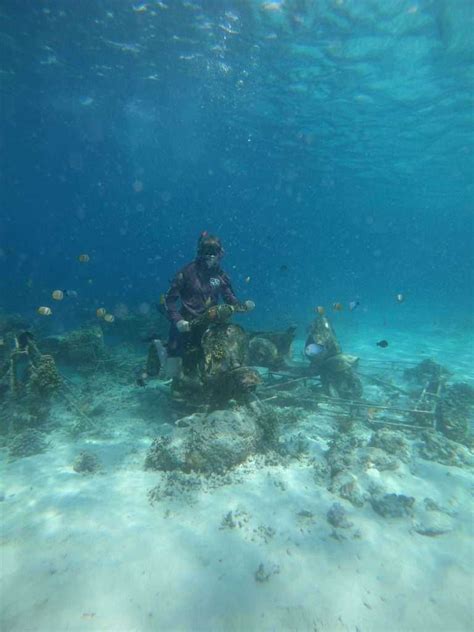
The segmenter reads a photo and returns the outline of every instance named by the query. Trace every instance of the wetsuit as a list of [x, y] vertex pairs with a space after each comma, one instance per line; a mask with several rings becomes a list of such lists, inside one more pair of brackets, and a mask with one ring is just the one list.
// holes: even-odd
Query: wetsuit
[[229, 277], [220, 267], [209, 269], [199, 258], [186, 266], [176, 274], [165, 297], [165, 308], [166, 314], [171, 323], [168, 345], [168, 356], [182, 356], [184, 345], [191, 340], [191, 333], [180, 334], [176, 327], [176, 323], [181, 320], [191, 321], [206, 311], [209, 307], [218, 304], [220, 297], [227, 303], [233, 305], [240, 304], [233, 291]]

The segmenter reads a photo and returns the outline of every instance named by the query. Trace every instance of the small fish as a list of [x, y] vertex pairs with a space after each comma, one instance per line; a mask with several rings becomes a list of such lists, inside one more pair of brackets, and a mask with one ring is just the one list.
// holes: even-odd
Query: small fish
[[64, 296], [64, 292], [61, 290], [54, 290], [52, 293], [52, 298], [57, 301], [59, 301], [63, 300]]
[[112, 323], [116, 320], [115, 319], [114, 315], [107, 313], [103, 316], [103, 320], [108, 323]]
[[77, 298], [78, 296], [78, 292], [74, 290], [62, 289], [64, 296], [71, 298]]
[[396, 299], [398, 303], [400, 303], [404, 302], [405, 298], [405, 297], [402, 293], [398, 293], [396, 296]]
[[80, 254], [78, 257], [78, 261], [81, 263], [88, 263], [90, 260], [90, 256], [87, 254]]
[[99, 318], [104, 318], [104, 317], [106, 314], [106, 309], [102, 307], [96, 310], [96, 316]]
[[250, 275], [249, 277], [248, 275], [244, 280], [245, 283], [248, 284], [250, 283], [251, 279]]
[[325, 351], [325, 346], [314, 343], [310, 343], [312, 344], [307, 345], [305, 349], [305, 355], [311, 358], [312, 358], [316, 357], [320, 355]]
[[376, 345], [382, 348], [384, 348], [388, 347], [389, 344], [387, 340], [381, 340], [377, 342]]
[[357, 300], [356, 300], [349, 302], [349, 309], [350, 311], [354, 311], [360, 304], [361, 303]]
[[380, 413], [380, 409], [373, 407], [369, 407], [367, 410], [367, 415], [370, 421], [379, 411]]
[[48, 316], [52, 315], [52, 311], [50, 307], [44, 306], [40, 306], [39, 308], [38, 306], [37, 313], [40, 315], [44, 316]]
[[325, 308], [322, 306], [317, 306], [315, 309], [316, 312], [320, 315], [324, 315], [325, 311]]
[[165, 305], [166, 301], [166, 295], [161, 293], [159, 303], [161, 305]]
[[343, 304], [338, 302], [336, 302], [332, 304], [332, 309], [335, 311], [342, 311], [343, 309]]

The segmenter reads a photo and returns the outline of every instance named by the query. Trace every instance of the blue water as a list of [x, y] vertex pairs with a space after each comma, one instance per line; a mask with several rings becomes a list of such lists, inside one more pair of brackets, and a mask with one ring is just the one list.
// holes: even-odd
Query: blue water
[[[367, 446], [385, 405], [417, 407], [427, 390], [404, 379], [404, 368], [430, 357], [447, 368], [447, 384], [474, 385], [474, 4], [468, 0], [1, 0], [0, 15], [0, 504], [1, 571], [0, 576], [0, 627], [7, 632], [83, 630], [122, 632], [215, 632], [300, 630], [304, 632], [466, 632], [473, 628], [472, 451], [453, 443], [433, 456], [419, 455], [425, 438], [405, 426], [398, 436], [409, 442], [410, 462], [384, 452]], [[194, 258], [198, 237], [204, 229], [220, 237], [226, 253], [222, 261], [239, 299], [255, 301], [255, 311], [237, 317], [246, 330], [298, 328], [290, 368], [302, 368], [307, 327], [323, 306], [345, 352], [359, 356], [367, 412], [353, 436], [353, 453], [368, 452], [336, 487], [326, 462], [330, 441], [343, 432], [339, 412], [308, 387], [287, 404], [268, 396], [269, 377], [255, 392], [282, 421], [281, 456], [256, 452], [222, 477], [144, 469], [145, 459], [157, 434], [171, 438], [208, 421], [191, 417], [177, 428], [173, 423], [191, 412], [192, 402], [171, 402], [169, 380], [135, 381], [145, 365], [144, 320], [149, 322], [176, 271]], [[7, 334], [30, 328], [41, 352], [55, 354], [60, 378], [53, 395], [34, 395], [35, 359], [15, 387]], [[415, 517], [380, 517], [368, 500], [380, 492], [415, 501]], [[351, 526], [335, 534], [326, 517], [336, 501], [344, 506]], [[74, 467], [83, 450], [101, 465], [92, 473]], [[358, 480], [365, 495], [361, 505], [346, 496]], [[98, 307], [115, 316], [115, 324], [96, 319]], [[77, 293], [55, 302], [55, 289]], [[8, 322], [12, 314], [23, 316], [25, 327]], [[243, 407], [221, 415], [253, 414]], [[87, 343], [73, 341], [84, 326]], [[52, 316], [39, 315], [38, 307], [51, 307]], [[38, 428], [43, 443], [31, 449]], [[150, 492], [163, 495], [150, 506]]]
[[[428, 1], [220, 2], [2, 2], [1, 16], [2, 73], [0, 289], [3, 306], [33, 318], [37, 307], [49, 302], [52, 289], [72, 288], [80, 294], [75, 306], [87, 310], [93, 303], [124, 304], [133, 311], [141, 302], [155, 303], [176, 269], [193, 257], [198, 235], [204, 228], [221, 236], [227, 253], [224, 262], [239, 296], [253, 298], [258, 306], [252, 321], [261, 325], [308, 321], [315, 305], [358, 299], [372, 312], [395, 309], [395, 293], [407, 294], [406, 319], [444, 318], [468, 323], [472, 309], [473, 185], [473, 11], [470, 2]], [[56, 324], [73, 317], [71, 306], [56, 306]], [[90, 263], [82, 266], [76, 259], [80, 253], [90, 254]]]

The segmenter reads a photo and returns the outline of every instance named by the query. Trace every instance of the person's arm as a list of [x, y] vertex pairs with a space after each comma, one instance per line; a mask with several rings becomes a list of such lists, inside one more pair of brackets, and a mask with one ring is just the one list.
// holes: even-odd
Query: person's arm
[[221, 287], [221, 291], [223, 298], [226, 303], [238, 308], [243, 311], [252, 311], [255, 307], [255, 302], [248, 300], [242, 302], [238, 300], [234, 292], [231, 284], [230, 277], [224, 272], [221, 277], [223, 282]]
[[222, 296], [225, 302], [226, 303], [235, 306], [240, 306], [241, 304], [237, 298], [234, 292], [231, 284], [230, 277], [224, 272], [221, 277], [222, 281], [221, 290]]
[[179, 305], [181, 289], [183, 285], [184, 276], [182, 272], [179, 272], [172, 281], [169, 289], [165, 296], [165, 300], [164, 303], [167, 317], [172, 323], [177, 324], [183, 318], [179, 311]]

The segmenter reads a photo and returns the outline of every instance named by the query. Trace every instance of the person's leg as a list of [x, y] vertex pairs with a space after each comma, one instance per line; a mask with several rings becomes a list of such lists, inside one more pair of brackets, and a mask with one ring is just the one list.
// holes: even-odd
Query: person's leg
[[172, 324], [170, 328], [167, 349], [166, 377], [169, 378], [178, 379], [182, 376], [183, 362], [184, 344], [183, 335], [177, 330], [176, 325]]

